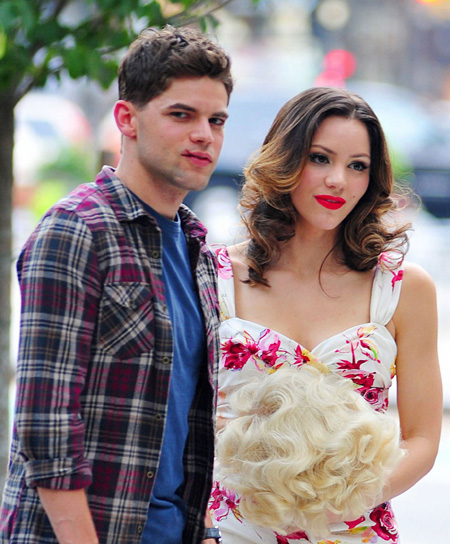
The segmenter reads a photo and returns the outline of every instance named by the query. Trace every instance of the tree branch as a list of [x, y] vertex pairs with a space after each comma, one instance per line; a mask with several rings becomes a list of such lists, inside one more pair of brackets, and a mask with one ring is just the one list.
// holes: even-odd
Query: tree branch
[[201, 6], [205, 4], [204, 0], [200, 0], [189, 7], [189, 18], [183, 18], [187, 10], [185, 10], [176, 15], [172, 16], [167, 19], [168, 24], [175, 26], [179, 26], [186, 25], [190, 24], [196, 21], [201, 17], [205, 17], [229, 4], [232, 0], [220, 0], [212, 6], [206, 9], [203, 13], [199, 12], [195, 13], [197, 9], [203, 7]]

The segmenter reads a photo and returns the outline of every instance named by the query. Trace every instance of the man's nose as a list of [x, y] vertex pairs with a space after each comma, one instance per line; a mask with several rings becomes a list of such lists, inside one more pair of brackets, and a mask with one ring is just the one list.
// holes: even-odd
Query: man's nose
[[195, 124], [191, 133], [191, 137], [192, 141], [197, 142], [207, 143], [208, 144], [212, 142], [213, 138], [212, 130], [210, 124], [209, 119], [199, 119]]

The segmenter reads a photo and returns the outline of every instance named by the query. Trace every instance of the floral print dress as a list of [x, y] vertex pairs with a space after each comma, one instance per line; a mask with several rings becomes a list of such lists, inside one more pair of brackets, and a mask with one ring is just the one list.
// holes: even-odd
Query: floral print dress
[[[360, 393], [376, 410], [385, 411], [388, 405], [388, 392], [395, 374], [396, 342], [386, 327], [392, 317], [399, 299], [403, 272], [395, 263], [393, 255], [385, 253], [381, 256], [375, 271], [372, 290], [370, 310], [370, 322], [354, 326], [324, 341], [309, 351], [293, 340], [275, 331], [236, 317], [235, 307], [233, 274], [230, 260], [226, 247], [216, 248], [219, 261], [219, 293], [222, 321], [220, 330], [221, 344], [221, 358], [219, 374], [219, 396], [218, 415], [229, 419], [235, 417], [227, 400], [228, 393], [242, 385], [256, 380], [265, 373], [271, 373], [283, 365], [299, 366], [318, 362], [327, 366], [340, 375], [352, 380]], [[224, 544], [288, 544], [292, 543], [331, 544], [398, 544], [399, 538], [395, 518], [389, 503], [382, 504], [358, 519], [331, 525], [332, 536], [319, 540], [309, 537], [303, 530], [286, 536], [254, 525], [244, 519], [239, 508], [239, 496], [216, 480], [212, 492], [209, 506], [214, 521], [221, 529]]]

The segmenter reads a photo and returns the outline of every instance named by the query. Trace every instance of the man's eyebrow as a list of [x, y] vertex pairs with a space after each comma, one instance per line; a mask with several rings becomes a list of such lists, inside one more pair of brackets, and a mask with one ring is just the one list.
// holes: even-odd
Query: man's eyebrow
[[[197, 113], [198, 111], [197, 109], [193, 107], [183, 103], [174, 103], [176, 104], [172, 104], [167, 108], [170, 110], [182, 110], [193, 113]], [[221, 111], [214, 113], [209, 117], [219, 117], [225, 119], [229, 118], [228, 117], [228, 113], [224, 111]]]
[[175, 103], [168, 106], [168, 109], [182, 109], [186, 111], [193, 112], [197, 112], [197, 109], [193, 107], [186, 104], [180, 103]]
[[223, 111], [220, 111], [215, 113], [210, 117], [221, 117], [219, 118], [227, 119], [229, 117], [228, 113]]

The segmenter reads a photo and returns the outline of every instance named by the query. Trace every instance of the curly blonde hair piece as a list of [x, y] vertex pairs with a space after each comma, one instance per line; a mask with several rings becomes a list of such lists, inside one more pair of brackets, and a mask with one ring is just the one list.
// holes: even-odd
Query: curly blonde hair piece
[[379, 502], [383, 488], [389, 476], [405, 452], [401, 449], [397, 423], [391, 415], [377, 412], [355, 391], [353, 383], [332, 373], [327, 374], [309, 365], [300, 368], [284, 367], [269, 375], [262, 376], [261, 380], [244, 386], [230, 396], [230, 402], [237, 415], [219, 432], [217, 442], [218, 476], [222, 483], [239, 494], [241, 512], [248, 521], [284, 534], [301, 529], [316, 537], [330, 534], [326, 514], [330, 512], [349, 520], [356, 519]]

